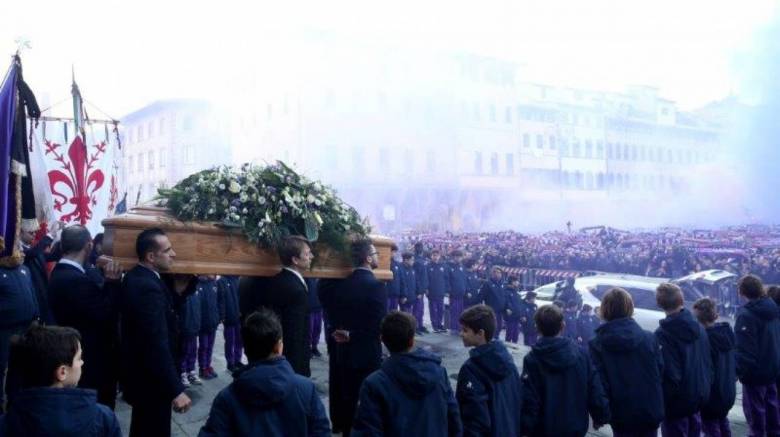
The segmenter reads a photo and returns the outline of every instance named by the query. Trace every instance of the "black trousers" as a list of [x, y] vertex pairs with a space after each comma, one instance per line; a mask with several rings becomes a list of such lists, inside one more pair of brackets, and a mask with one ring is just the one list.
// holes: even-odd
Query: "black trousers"
[[172, 402], [158, 399], [138, 399], [133, 402], [130, 431], [130, 437], [171, 437]]

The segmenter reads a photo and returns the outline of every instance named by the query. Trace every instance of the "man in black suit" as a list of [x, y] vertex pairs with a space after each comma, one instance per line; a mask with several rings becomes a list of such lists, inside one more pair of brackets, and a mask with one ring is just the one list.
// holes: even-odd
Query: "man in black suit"
[[136, 248], [139, 263], [125, 275], [120, 293], [121, 343], [121, 376], [125, 399], [133, 406], [130, 430], [130, 437], [170, 436], [171, 407], [178, 412], [186, 412], [192, 404], [185, 392], [175, 365], [177, 320], [172, 306], [172, 296], [160, 277], [160, 272], [170, 271], [176, 255], [168, 238], [162, 230], [154, 228], [142, 231], [137, 237]]
[[39, 308], [39, 313], [40, 321], [44, 324], [53, 325], [54, 323], [49, 296], [49, 282], [48, 273], [46, 268], [47, 258], [52, 247], [53, 239], [47, 235], [43, 237], [35, 245], [31, 245], [34, 237], [34, 232], [29, 232], [22, 230], [20, 237], [24, 254], [24, 265], [28, 267], [35, 290]]
[[53, 270], [49, 284], [49, 293], [50, 303], [57, 325], [73, 327], [81, 334], [84, 364], [78, 387], [96, 389], [98, 393], [98, 402], [114, 410], [116, 393], [118, 362], [117, 326], [118, 322], [115, 303], [121, 271], [116, 263], [112, 262], [104, 267], [106, 281], [102, 287], [86, 274], [85, 268], [92, 246], [91, 235], [84, 226], [75, 225], [64, 229], [60, 239], [63, 256]]
[[380, 322], [386, 314], [386, 305], [387, 299], [384, 284], [376, 279], [372, 271], [378, 266], [377, 252], [370, 240], [360, 240], [352, 244], [352, 261], [355, 268], [350, 276], [342, 280], [320, 280], [319, 289], [319, 297], [327, 317], [326, 333], [331, 344], [329, 366], [330, 415], [334, 432], [343, 432], [343, 437], [348, 437], [351, 431], [359, 395], [360, 386], [365, 378], [380, 367], [382, 352], [380, 340]]
[[297, 374], [308, 377], [311, 375], [309, 362], [311, 350], [309, 328], [308, 289], [302, 273], [310, 269], [313, 256], [309, 243], [305, 238], [298, 236], [291, 236], [284, 239], [279, 247], [278, 252], [283, 268], [274, 278], [242, 278], [240, 289], [241, 312], [245, 317], [261, 307], [265, 307], [275, 312], [281, 321], [284, 343], [284, 356]]

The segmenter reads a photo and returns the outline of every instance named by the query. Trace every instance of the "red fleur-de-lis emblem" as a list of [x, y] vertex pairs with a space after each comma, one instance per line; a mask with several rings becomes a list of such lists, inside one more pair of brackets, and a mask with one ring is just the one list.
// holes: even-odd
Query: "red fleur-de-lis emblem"
[[54, 160], [60, 163], [60, 168], [48, 172], [50, 190], [54, 199], [54, 209], [59, 212], [64, 213], [59, 219], [67, 223], [76, 222], [82, 225], [86, 225], [92, 217], [92, 209], [97, 203], [97, 192], [103, 186], [105, 177], [102, 170], [93, 168], [105, 152], [106, 144], [102, 143], [93, 146], [94, 152], [88, 156], [87, 149], [80, 136], [76, 136], [68, 149], [66, 156], [57, 151], [62, 145], [46, 140], [45, 155], [53, 154]]

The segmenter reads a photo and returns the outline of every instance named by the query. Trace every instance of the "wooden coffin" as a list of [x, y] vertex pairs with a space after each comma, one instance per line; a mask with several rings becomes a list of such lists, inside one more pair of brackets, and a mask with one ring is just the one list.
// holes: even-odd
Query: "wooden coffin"
[[[128, 213], [103, 220], [104, 233], [103, 246], [105, 255], [119, 262], [125, 270], [137, 264], [135, 245], [137, 235], [144, 229], [158, 227], [166, 232], [176, 253], [173, 272], [193, 274], [216, 274], [250, 276], [272, 276], [280, 271], [281, 265], [276, 253], [249, 242], [238, 229], [227, 229], [215, 223], [199, 222], [182, 222], [174, 219], [165, 208], [145, 206], [131, 209]], [[304, 276], [320, 278], [335, 278], [346, 277], [352, 270], [350, 264], [340, 256], [322, 245], [314, 245], [316, 257], [312, 269]], [[390, 267], [392, 240], [386, 237], [371, 235], [379, 256], [379, 268], [374, 271], [377, 278], [384, 280], [392, 279], [392, 271]]]

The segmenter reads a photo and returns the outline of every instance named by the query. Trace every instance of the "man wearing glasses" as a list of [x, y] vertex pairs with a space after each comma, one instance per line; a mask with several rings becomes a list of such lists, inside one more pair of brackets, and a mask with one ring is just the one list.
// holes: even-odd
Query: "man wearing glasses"
[[349, 437], [356, 409], [360, 387], [365, 378], [380, 367], [382, 352], [380, 340], [380, 324], [386, 313], [386, 305], [387, 299], [384, 284], [375, 278], [373, 271], [378, 265], [377, 251], [370, 240], [361, 240], [352, 243], [352, 260], [354, 269], [351, 275], [341, 280], [321, 280], [319, 290], [320, 301], [327, 316], [326, 334], [330, 345], [329, 375], [330, 413], [334, 433], [342, 432], [344, 437]]

